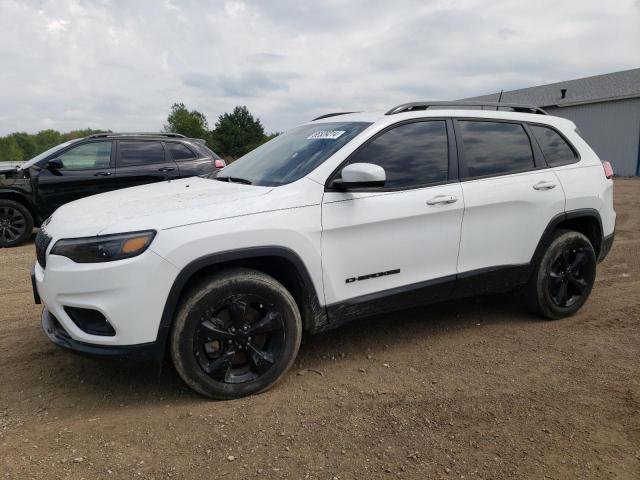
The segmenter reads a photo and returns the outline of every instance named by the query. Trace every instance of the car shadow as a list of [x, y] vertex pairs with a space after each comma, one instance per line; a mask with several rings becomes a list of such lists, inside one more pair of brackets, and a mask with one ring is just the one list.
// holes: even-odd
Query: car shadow
[[[469, 328], [476, 328], [479, 323], [483, 325], [505, 324], [515, 322], [537, 322], [536, 318], [526, 313], [519, 298], [514, 295], [494, 295], [453, 301], [355, 320], [336, 329], [314, 335], [304, 335], [296, 365], [319, 371], [330, 371], [335, 365], [331, 357], [365, 355], [383, 348], [401, 348], [406, 344], [436, 336], [451, 335]], [[60, 362], [56, 385], [64, 389], [66, 384], [75, 384], [73, 398], [93, 397], [104, 406], [141, 405], [147, 406], [164, 402], [174, 404], [189, 403], [202, 398], [183, 383], [167, 357], [160, 373], [156, 367], [124, 361], [85, 358], [79, 359], [74, 355], [56, 350], [55, 356]]]

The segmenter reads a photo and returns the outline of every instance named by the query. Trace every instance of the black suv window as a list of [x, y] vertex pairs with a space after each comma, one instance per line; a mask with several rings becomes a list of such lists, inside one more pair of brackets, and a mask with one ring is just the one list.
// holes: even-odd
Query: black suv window
[[572, 163], [576, 161], [577, 157], [574, 151], [560, 135], [556, 131], [551, 128], [534, 125], [530, 125], [531, 130], [541, 148], [547, 162], [551, 166], [558, 166]]
[[161, 163], [165, 163], [165, 154], [164, 149], [161, 143], [156, 141], [120, 141], [119, 146], [119, 166], [123, 167], [148, 164]]
[[102, 141], [83, 144], [72, 148], [66, 151], [57, 157], [62, 161], [64, 170], [79, 170], [102, 169], [110, 167], [112, 141]]
[[462, 120], [458, 122], [464, 154], [464, 163], [467, 169], [467, 176], [472, 177], [513, 173], [534, 169], [534, 159], [529, 138], [521, 124], [500, 122], [478, 121], [470, 121]]
[[177, 161], [181, 161], [188, 160], [196, 158], [196, 156], [189, 148], [182, 144], [178, 143], [165, 143], [165, 145], [168, 149], [173, 159]]
[[448, 141], [445, 121], [437, 120], [435, 121], [422, 121], [403, 124], [385, 132], [364, 146], [350, 159], [348, 163], [370, 163], [378, 165], [384, 168], [387, 180], [384, 188], [391, 188], [414, 187], [447, 181], [448, 171]]

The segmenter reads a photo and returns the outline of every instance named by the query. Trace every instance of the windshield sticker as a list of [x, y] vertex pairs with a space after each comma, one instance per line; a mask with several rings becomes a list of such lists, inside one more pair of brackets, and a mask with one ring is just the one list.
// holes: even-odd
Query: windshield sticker
[[336, 139], [338, 138], [346, 132], [344, 131], [335, 131], [331, 130], [333, 131], [318, 131], [310, 135], [307, 139]]

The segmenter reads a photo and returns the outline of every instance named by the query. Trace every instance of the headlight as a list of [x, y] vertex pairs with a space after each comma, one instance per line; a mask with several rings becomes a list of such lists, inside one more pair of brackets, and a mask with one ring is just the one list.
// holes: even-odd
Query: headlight
[[146, 231], [90, 237], [86, 238], [66, 239], [58, 240], [49, 254], [64, 256], [69, 258], [77, 263], [93, 263], [115, 261], [129, 258], [137, 256], [141, 254], [148, 248], [157, 233], [152, 231]]

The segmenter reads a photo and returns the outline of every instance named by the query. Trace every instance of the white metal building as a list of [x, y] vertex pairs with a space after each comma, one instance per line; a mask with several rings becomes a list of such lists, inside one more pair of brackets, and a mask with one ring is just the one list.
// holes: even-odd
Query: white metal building
[[551, 114], [572, 120], [577, 126], [581, 134], [603, 160], [610, 161], [617, 176], [633, 176], [640, 175], [640, 68], [629, 70], [504, 92], [500, 98], [500, 92], [466, 99], [473, 100], [512, 103], [532, 104], [543, 108]]

